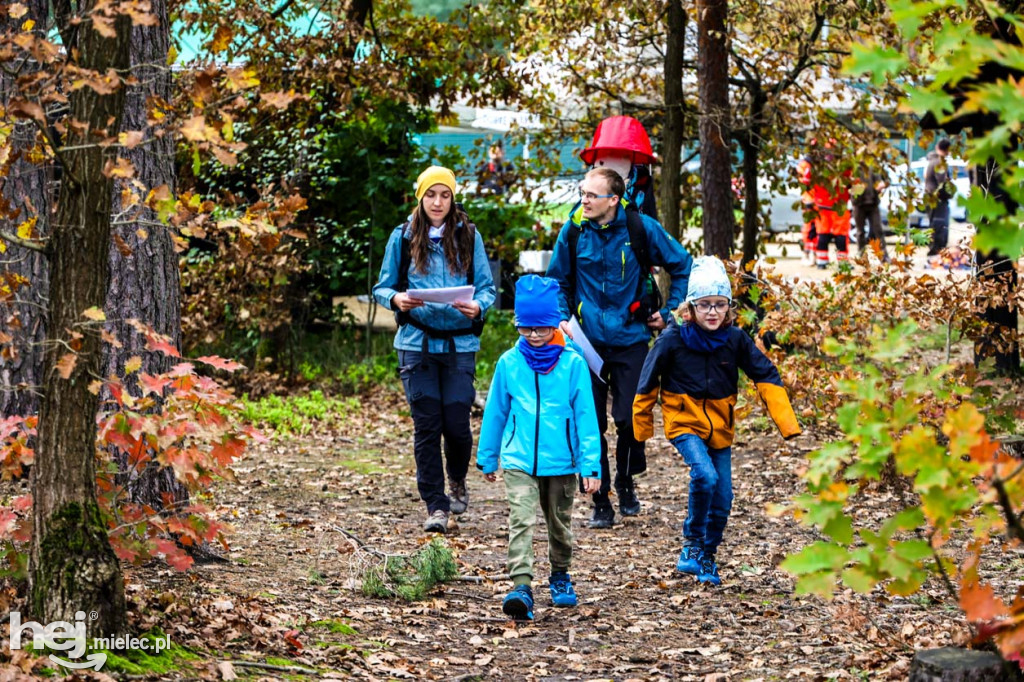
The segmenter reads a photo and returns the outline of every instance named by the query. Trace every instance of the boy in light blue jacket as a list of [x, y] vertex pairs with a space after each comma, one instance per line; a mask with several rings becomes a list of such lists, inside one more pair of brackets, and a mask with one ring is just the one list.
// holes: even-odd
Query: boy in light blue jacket
[[516, 620], [533, 620], [532, 582], [534, 558], [532, 542], [538, 504], [543, 513], [548, 530], [549, 560], [552, 568], [549, 583], [553, 606], [575, 607], [577, 599], [569, 573], [572, 551], [571, 517], [578, 475], [582, 475], [583, 491], [589, 495], [600, 490], [600, 437], [588, 365], [559, 329], [558, 283], [550, 278], [528, 275], [519, 279], [516, 286], [515, 315], [520, 341], [501, 356], [496, 366], [484, 412], [476, 463], [486, 480], [493, 482], [500, 461], [510, 507], [508, 568], [515, 587], [503, 601], [503, 611]]

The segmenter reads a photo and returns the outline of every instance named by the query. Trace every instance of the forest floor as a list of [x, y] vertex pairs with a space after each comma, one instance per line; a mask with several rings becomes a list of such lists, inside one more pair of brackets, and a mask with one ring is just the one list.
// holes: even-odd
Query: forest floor
[[[832, 600], [796, 595], [793, 578], [776, 568], [784, 557], [820, 537], [788, 516], [769, 516], [765, 506], [785, 503], [803, 488], [798, 475], [818, 441], [813, 431], [785, 444], [757, 408], [745, 421], [734, 447], [735, 508], [719, 556], [723, 586], [703, 586], [674, 570], [686, 506], [688, 473], [662, 435], [649, 442], [649, 471], [638, 483], [643, 512], [600, 532], [587, 528], [590, 502], [578, 496], [573, 521], [577, 547], [571, 571], [581, 603], [570, 610], [551, 608], [547, 588], [546, 534], [541, 521], [536, 535], [535, 622], [515, 625], [501, 613], [501, 599], [512, 583], [487, 577], [506, 573], [507, 507], [502, 483], [487, 484], [472, 466], [469, 476], [470, 506], [446, 539], [457, 555], [461, 575], [473, 578], [440, 585], [420, 603], [367, 597], [358, 589], [362, 572], [380, 559], [376, 553], [410, 554], [430, 539], [420, 530], [426, 512], [417, 495], [411, 447], [412, 424], [400, 393], [383, 390], [364, 399], [338, 430], [260, 444], [236, 466], [238, 482], [215, 491], [217, 513], [234, 527], [226, 562], [203, 563], [182, 574], [159, 565], [129, 570], [126, 577], [133, 624], [139, 631], [159, 627], [196, 659], [180, 657], [165, 674], [130, 670], [130, 678], [276, 679], [357, 678], [367, 679], [668, 680], [905, 679], [915, 650], [964, 643], [971, 637], [955, 601], [938, 581], [909, 598], [893, 597], [880, 588], [865, 596], [841, 589]], [[894, 511], [907, 491], [877, 487], [853, 501], [860, 519], [880, 518]], [[1024, 573], [1024, 553], [1004, 555], [997, 574], [984, 576], [1004, 585]], [[126, 677], [111, 667], [92, 677]]]

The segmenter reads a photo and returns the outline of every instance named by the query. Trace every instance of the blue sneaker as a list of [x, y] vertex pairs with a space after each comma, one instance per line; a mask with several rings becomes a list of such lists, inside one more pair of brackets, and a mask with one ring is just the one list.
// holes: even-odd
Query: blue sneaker
[[702, 555], [700, 566], [700, 571], [697, 577], [699, 582], [717, 586], [721, 584], [721, 580], [719, 576], [718, 569], [714, 555]]
[[507, 594], [503, 601], [503, 612], [515, 620], [532, 620], [534, 601], [531, 588], [527, 585], [519, 585]]
[[683, 573], [695, 575], [699, 575], [701, 568], [701, 561], [703, 554], [702, 548], [695, 546], [684, 546], [676, 566], [676, 570]]
[[573, 607], [577, 606], [577, 598], [569, 574], [565, 572], [559, 572], [551, 575], [549, 579], [549, 585], [552, 602], [555, 607]]

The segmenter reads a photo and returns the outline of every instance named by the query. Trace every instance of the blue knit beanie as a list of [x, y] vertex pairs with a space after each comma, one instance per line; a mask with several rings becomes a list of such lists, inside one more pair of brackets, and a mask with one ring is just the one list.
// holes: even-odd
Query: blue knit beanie
[[553, 279], [531, 274], [520, 277], [516, 283], [515, 302], [515, 310], [516, 326], [523, 327], [557, 327], [561, 321], [559, 305], [559, 284]]
[[723, 296], [732, 302], [732, 286], [724, 265], [716, 256], [703, 256], [695, 259], [690, 272], [687, 293], [685, 302], [690, 303], [702, 298], [712, 296]]

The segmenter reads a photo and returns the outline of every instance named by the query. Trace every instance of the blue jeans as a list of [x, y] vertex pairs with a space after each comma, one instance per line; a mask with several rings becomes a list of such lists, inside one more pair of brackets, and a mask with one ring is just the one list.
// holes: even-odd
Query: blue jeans
[[733, 498], [731, 470], [731, 447], [716, 449], [709, 448], [699, 436], [684, 433], [671, 441], [690, 468], [690, 480], [687, 518], [683, 525], [684, 544], [702, 547], [705, 553], [713, 555], [721, 542], [731, 509]]

